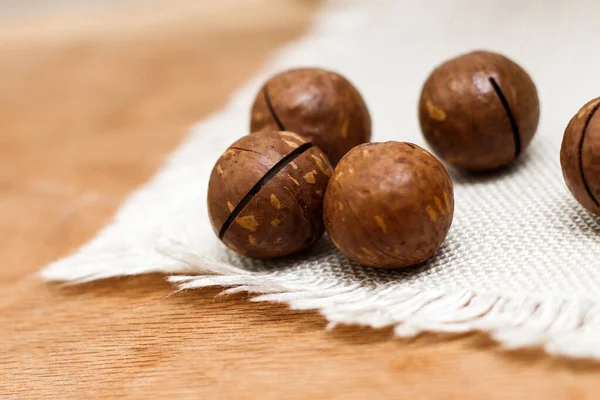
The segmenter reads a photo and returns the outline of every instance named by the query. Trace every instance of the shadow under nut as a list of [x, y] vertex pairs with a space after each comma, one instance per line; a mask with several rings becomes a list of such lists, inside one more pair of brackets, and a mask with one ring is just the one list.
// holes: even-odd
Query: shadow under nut
[[332, 168], [325, 155], [318, 148], [292, 132], [264, 132], [259, 134], [246, 136], [235, 143], [219, 158], [211, 174], [208, 195], [208, 211], [213, 228], [220, 238], [228, 247], [241, 254], [258, 258], [268, 258], [288, 255], [306, 248], [320, 238], [324, 230], [322, 219], [322, 201]]
[[571, 119], [565, 131], [561, 148], [561, 164], [564, 180], [575, 199], [589, 211], [600, 216], [600, 205], [598, 199], [600, 199], [600, 114], [598, 110], [600, 106], [600, 97], [585, 104]]
[[477, 51], [448, 60], [436, 68], [429, 76], [423, 87], [419, 104], [419, 119], [424, 136], [436, 154], [449, 163], [460, 168], [477, 171], [490, 170], [508, 165], [525, 150], [531, 141], [537, 128], [539, 117], [539, 102], [535, 85], [527, 73], [513, 61], [499, 54], [482, 51]]
[[425, 261], [437, 251], [446, 236], [452, 222], [454, 206], [452, 183], [443, 165], [427, 151], [411, 143], [387, 142], [361, 145], [353, 149], [343, 158], [335, 169], [327, 189], [324, 202], [324, 217], [326, 230], [336, 247], [349, 258], [365, 266], [384, 268], [396, 268], [414, 265]]

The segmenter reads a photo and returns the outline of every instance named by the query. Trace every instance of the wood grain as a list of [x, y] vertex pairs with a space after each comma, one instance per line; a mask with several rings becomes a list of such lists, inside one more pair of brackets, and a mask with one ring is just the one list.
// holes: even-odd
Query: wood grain
[[[251, 76], [277, 47], [303, 33], [318, 7], [318, 2], [220, 0], [216, 2], [181, 2], [181, 15], [151, 7], [76, 19], [80, 22], [67, 26], [56, 19], [0, 26], [0, 291], [0, 398], [234, 398], [239, 399], [492, 398], [595, 398], [600, 386], [600, 369], [596, 364], [553, 359], [537, 351], [512, 353], [501, 351], [482, 335], [446, 338], [430, 335], [408, 341], [392, 339], [390, 332], [347, 327], [328, 332], [320, 315], [310, 312], [293, 312], [280, 305], [250, 303], [245, 296], [217, 297], [218, 289], [171, 294], [173, 288], [157, 275], [104, 281], [75, 287], [41, 283], [31, 275], [42, 265], [75, 249], [105, 224], [126, 194], [149, 178], [185, 133], [189, 124], [221, 106], [231, 91]], [[141, 14], [137, 23], [127, 23]]]

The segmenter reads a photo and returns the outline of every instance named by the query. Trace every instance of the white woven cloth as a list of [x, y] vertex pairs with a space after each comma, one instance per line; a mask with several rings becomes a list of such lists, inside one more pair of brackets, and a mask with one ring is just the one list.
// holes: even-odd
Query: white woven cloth
[[[600, 358], [600, 223], [577, 204], [563, 183], [559, 161], [559, 150], [564, 126], [582, 104], [600, 94], [597, 45], [600, 4], [596, 0], [567, 2], [454, 0], [450, 1], [330, 1], [307, 35], [281, 52], [217, 114], [198, 124], [154, 179], [131, 196], [121, 208], [112, 224], [76, 253], [45, 268], [41, 275], [48, 280], [82, 281], [160, 271], [181, 288], [191, 289], [217, 285], [258, 294], [252, 300], [283, 302], [296, 309], [317, 309], [332, 325], [356, 323], [375, 327], [394, 326], [396, 335], [409, 336], [425, 331], [463, 332], [473, 330], [486, 331], [506, 347], [542, 346], [549, 353], [575, 357]], [[531, 75], [538, 86], [542, 110], [539, 129], [525, 156], [510, 170], [487, 176], [470, 176], [450, 170], [455, 186], [455, 219], [447, 240], [435, 258], [424, 266], [391, 272], [359, 267], [340, 255], [325, 236], [310, 253], [265, 263], [237, 256], [221, 245], [210, 228], [206, 208], [207, 181], [214, 162], [232, 141], [247, 133], [252, 98], [266, 77], [284, 68], [305, 65], [321, 66], [339, 71], [355, 83], [367, 100], [374, 122], [374, 140], [410, 141], [426, 147], [417, 124], [417, 104], [421, 86], [432, 68], [445, 59], [473, 49], [486, 49], [501, 52], [519, 62]]]

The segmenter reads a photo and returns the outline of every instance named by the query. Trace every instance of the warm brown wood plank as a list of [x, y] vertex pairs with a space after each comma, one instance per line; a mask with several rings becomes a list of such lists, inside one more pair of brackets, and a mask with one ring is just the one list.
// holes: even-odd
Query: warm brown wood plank
[[592, 398], [600, 388], [600, 370], [595, 364], [552, 359], [538, 352], [504, 353], [482, 336], [447, 339], [429, 336], [410, 341], [392, 339], [388, 330], [375, 331], [349, 327], [327, 332], [319, 314], [291, 312], [282, 306], [249, 303], [244, 296], [217, 298], [218, 289], [171, 294], [171, 288], [159, 275], [112, 280], [77, 287], [43, 284], [31, 276], [39, 267], [84, 243], [107, 221], [125, 195], [150, 176], [185, 133], [188, 124], [219, 108], [232, 90], [248, 79], [278, 46], [302, 34], [319, 4], [297, 0], [193, 2], [181, 0], [181, 8], [157, 11], [155, 6], [79, 19], [66, 25], [64, 17], [0, 26], [0, 262], [0, 398], [78, 398], [151, 397], [272, 399], [289, 398], [524, 398]]

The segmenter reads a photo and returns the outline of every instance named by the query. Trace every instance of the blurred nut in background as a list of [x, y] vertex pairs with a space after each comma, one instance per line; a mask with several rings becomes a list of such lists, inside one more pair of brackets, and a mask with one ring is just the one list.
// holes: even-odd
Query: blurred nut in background
[[324, 231], [322, 216], [323, 197], [332, 169], [328, 159], [320, 149], [295, 133], [264, 131], [240, 139], [230, 146], [218, 160], [211, 174], [208, 191], [208, 212], [214, 231], [227, 246], [237, 252], [251, 257], [264, 258], [283, 256], [302, 250], [318, 240]]
[[369, 141], [371, 136], [371, 119], [365, 103], [356, 88], [342, 76], [334, 72], [316, 68], [304, 68], [285, 71], [276, 75], [267, 81], [256, 96], [251, 112], [251, 132], [266, 130], [287, 130], [299, 133], [321, 148], [334, 166], [340, 158], [352, 148], [358, 145]]
[[583, 106], [571, 119], [565, 131], [561, 149], [560, 157], [564, 180], [576, 200], [588, 210], [596, 215], [600, 215], [600, 115], [597, 111], [600, 106], [600, 98], [596, 98]]
[[324, 202], [324, 216], [327, 232], [338, 249], [349, 258], [365, 266], [391, 268], [411, 266], [427, 260], [439, 249], [450, 227], [453, 217], [454, 204], [452, 183], [443, 165], [427, 151], [411, 143], [388, 142], [361, 145], [351, 150], [340, 162], [335, 169], [327, 189]]
[[526, 149], [533, 137], [537, 128], [539, 117], [539, 103], [536, 87], [528, 74], [518, 65], [509, 59], [499, 54], [483, 51], [477, 51], [454, 58], [443, 63], [432, 72], [423, 86], [419, 106], [419, 116], [421, 127], [426, 139], [436, 154], [445, 161], [457, 167], [474, 171], [491, 170], [508, 165]]

